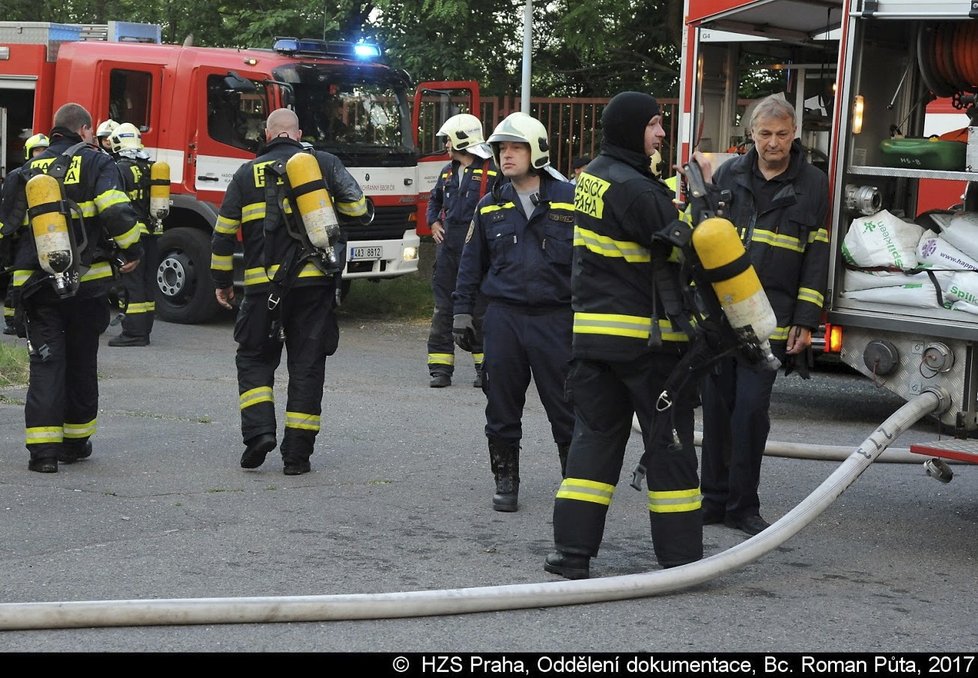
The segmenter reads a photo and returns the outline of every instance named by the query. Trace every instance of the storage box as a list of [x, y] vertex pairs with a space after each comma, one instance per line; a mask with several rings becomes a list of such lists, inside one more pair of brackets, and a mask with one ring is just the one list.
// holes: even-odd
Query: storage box
[[967, 144], [955, 141], [941, 141], [936, 138], [919, 138], [885, 139], [879, 144], [883, 155], [883, 161], [886, 166], [917, 169], [963, 171], [965, 167]]

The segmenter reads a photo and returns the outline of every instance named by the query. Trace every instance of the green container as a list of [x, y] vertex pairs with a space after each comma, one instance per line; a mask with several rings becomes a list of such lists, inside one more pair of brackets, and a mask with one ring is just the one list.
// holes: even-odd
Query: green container
[[955, 141], [941, 141], [935, 138], [904, 138], [900, 139], [886, 139], [881, 142], [880, 147], [883, 154], [883, 161], [886, 166], [913, 169], [963, 171], [965, 167], [967, 144]]

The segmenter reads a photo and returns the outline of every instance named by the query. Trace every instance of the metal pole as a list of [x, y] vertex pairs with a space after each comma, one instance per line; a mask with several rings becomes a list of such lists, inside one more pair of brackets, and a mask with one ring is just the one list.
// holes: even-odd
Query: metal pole
[[532, 0], [526, 0], [524, 11], [523, 59], [522, 68], [522, 80], [521, 111], [530, 115], [530, 85], [531, 63], [532, 39]]

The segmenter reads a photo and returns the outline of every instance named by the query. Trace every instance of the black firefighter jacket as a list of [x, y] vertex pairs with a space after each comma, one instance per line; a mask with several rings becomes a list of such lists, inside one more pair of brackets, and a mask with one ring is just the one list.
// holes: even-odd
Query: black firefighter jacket
[[[284, 162], [299, 152], [306, 152], [301, 143], [285, 138], [276, 138], [270, 142], [261, 156], [242, 165], [235, 173], [229, 185], [220, 209], [212, 240], [211, 274], [217, 288], [227, 288], [233, 285], [233, 256], [240, 231], [244, 252], [244, 290], [246, 295], [266, 293], [280, 266], [287, 265], [301, 245], [299, 240], [290, 236], [283, 222], [272, 230], [270, 243], [265, 243], [266, 191], [266, 167], [280, 161]], [[360, 186], [336, 156], [322, 151], [314, 151], [340, 224], [362, 218], [367, 214], [366, 201]], [[329, 283], [329, 278], [311, 262], [306, 262], [298, 273], [295, 286], [323, 285]]]
[[752, 190], [752, 177], [757, 160], [756, 148], [718, 168], [713, 177], [714, 185], [732, 191], [732, 202], [726, 216], [739, 230], [752, 262], [777, 318], [777, 327], [771, 341], [787, 341], [789, 327], [796, 325], [815, 330], [820, 324], [826, 286], [829, 253], [828, 236], [825, 223], [828, 207], [828, 182], [825, 174], [804, 160], [798, 140], [792, 146], [789, 167], [779, 180], [783, 182], [770, 207], [761, 213], [757, 212]]

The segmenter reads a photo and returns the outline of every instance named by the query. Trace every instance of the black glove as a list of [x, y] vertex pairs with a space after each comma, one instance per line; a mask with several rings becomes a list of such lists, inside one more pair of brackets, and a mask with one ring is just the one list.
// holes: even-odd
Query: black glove
[[809, 345], [802, 353], [794, 355], [786, 355], [784, 362], [784, 375], [787, 376], [795, 372], [803, 379], [810, 379], [811, 375], [811, 370], [814, 366], [814, 352]]
[[475, 341], [475, 329], [473, 321], [473, 316], [470, 314], [455, 314], [453, 324], [453, 337], [455, 344], [465, 351], [471, 352]]

